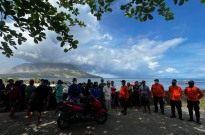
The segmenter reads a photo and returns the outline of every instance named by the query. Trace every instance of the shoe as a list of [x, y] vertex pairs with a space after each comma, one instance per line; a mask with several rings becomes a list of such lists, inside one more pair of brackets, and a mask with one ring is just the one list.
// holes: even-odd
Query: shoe
[[123, 115], [126, 115], [128, 113], [124, 112]]
[[201, 123], [198, 119], [196, 123], [198, 124], [202, 124]]
[[29, 122], [25, 124], [28, 126], [32, 124]]
[[183, 120], [183, 118], [178, 118], [181, 120]]
[[164, 112], [161, 112], [162, 115], [164, 115]]
[[192, 119], [188, 119], [190, 120], [186, 120], [190, 122], [195, 121]]
[[200, 119], [198, 117], [196, 123], [199, 124], [201, 124]]
[[176, 116], [175, 115], [171, 115], [170, 118], [176, 118]]
[[121, 113], [124, 113], [126, 111], [122, 110]]
[[37, 125], [40, 125], [42, 122], [42, 120], [38, 120], [37, 123]]

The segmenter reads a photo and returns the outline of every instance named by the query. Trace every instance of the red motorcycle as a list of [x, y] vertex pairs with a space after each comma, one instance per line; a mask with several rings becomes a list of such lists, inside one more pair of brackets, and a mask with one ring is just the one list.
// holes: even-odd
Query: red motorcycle
[[64, 101], [60, 102], [56, 111], [56, 113], [60, 110], [61, 112], [58, 116], [57, 124], [60, 129], [64, 129], [68, 128], [73, 124], [82, 122], [95, 121], [99, 124], [104, 124], [107, 120], [107, 114], [105, 110], [106, 109], [103, 109], [101, 102], [96, 99], [95, 97], [91, 96], [87, 97], [84, 104], [76, 104], [66, 101]]

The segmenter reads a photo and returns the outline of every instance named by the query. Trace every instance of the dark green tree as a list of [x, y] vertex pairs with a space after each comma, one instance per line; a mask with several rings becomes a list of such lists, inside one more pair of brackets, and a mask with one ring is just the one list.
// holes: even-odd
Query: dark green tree
[[[20, 45], [27, 40], [22, 33], [26, 32], [29, 33], [29, 36], [32, 37], [35, 43], [41, 42], [42, 40], [46, 39], [46, 35], [45, 30], [54, 31], [57, 35], [56, 39], [60, 42], [60, 46], [64, 48], [64, 52], [68, 52], [69, 50], [77, 48], [78, 40], [73, 39], [73, 35], [70, 32], [71, 27], [78, 25], [78, 26], [82, 27], [86, 26], [84, 22], [79, 20], [78, 16], [80, 13], [78, 8], [76, 8], [76, 5], [83, 5], [87, 4], [90, 8], [90, 12], [99, 20], [100, 20], [104, 12], [112, 12], [111, 5], [117, 0], [57, 0], [57, 7], [53, 6], [48, 0], [0, 0], [0, 36], [1, 42], [0, 49], [5, 56], [8, 57], [13, 56], [12, 48], [17, 49], [17, 45]], [[153, 14], [156, 10], [160, 16], [165, 17], [165, 20], [174, 20], [174, 15], [166, 5], [166, 0], [129, 0], [131, 1], [121, 6], [121, 10], [125, 11], [124, 15], [130, 18], [134, 18], [142, 22], [153, 19]], [[172, 0], [177, 5], [183, 5], [187, 0]], [[5, 22], [9, 22], [12, 21], [15, 29], [10, 26]], [[70, 48], [65, 48], [65, 44], [69, 44]], [[58, 11], [58, 8], [61, 8], [65, 10]], [[204, 4], [205, 0], [201, 0]], [[16, 28], [20, 28], [18, 30]], [[62, 12], [67, 11], [69, 12]]]

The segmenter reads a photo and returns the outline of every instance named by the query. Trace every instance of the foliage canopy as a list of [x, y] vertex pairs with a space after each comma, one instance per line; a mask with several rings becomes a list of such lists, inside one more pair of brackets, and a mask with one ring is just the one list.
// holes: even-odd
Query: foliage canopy
[[[64, 48], [64, 52], [67, 52], [72, 49], [76, 49], [78, 44], [78, 40], [74, 40], [72, 35], [70, 31], [71, 27], [78, 25], [78, 26], [82, 27], [86, 26], [84, 22], [78, 19], [78, 15], [80, 14], [79, 10], [76, 5], [87, 5], [90, 7], [90, 11], [99, 21], [105, 12], [112, 12], [111, 5], [117, 0], [57, 0], [57, 3], [52, 3], [48, 0], [0, 0], [0, 36], [1, 42], [0, 49], [5, 56], [8, 57], [13, 56], [13, 48], [17, 50], [17, 45], [20, 45], [27, 40], [23, 33], [28, 33], [29, 36], [33, 38], [33, 39], [36, 44], [47, 38], [46, 36], [45, 30], [54, 31], [57, 35], [56, 39], [60, 42], [60, 46]], [[119, 8], [124, 11], [124, 15], [130, 18], [134, 18], [142, 22], [153, 19], [153, 14], [157, 11], [159, 15], [164, 17], [166, 21], [167, 20], [174, 20], [174, 13], [171, 12], [169, 7], [166, 6], [165, 0], [131, 0]], [[182, 5], [189, 0], [173, 0], [175, 5]], [[7, 22], [13, 22], [11, 27]], [[201, 4], [205, 2], [205, 0], [201, 0]], [[65, 47], [68, 43], [69, 47]]]

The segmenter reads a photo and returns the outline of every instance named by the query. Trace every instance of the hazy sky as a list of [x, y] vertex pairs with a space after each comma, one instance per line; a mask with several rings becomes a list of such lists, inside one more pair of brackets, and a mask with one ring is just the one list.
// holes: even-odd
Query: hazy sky
[[[97, 21], [95, 17], [89, 13], [89, 6], [78, 6], [82, 14], [78, 17], [87, 24], [87, 28], [82, 28], [76, 27], [72, 28], [72, 33], [74, 34], [74, 38], [79, 40], [79, 45], [77, 49], [67, 53], [64, 53], [58, 42], [55, 39], [55, 33], [47, 32], [47, 39], [39, 44], [37, 46], [28, 36], [28, 41], [23, 45], [18, 47], [18, 49], [12, 58], [7, 58], [0, 53], [0, 73], [4, 73], [14, 66], [23, 63], [42, 62], [65, 63], [69, 63], [73, 64], [87, 72], [107, 78], [108, 77], [124, 77], [128, 78], [151, 77], [190, 78], [203, 78], [205, 70], [205, 32], [204, 28], [205, 20], [205, 4], [201, 4], [199, 0], [193, 0], [181, 6], [174, 6], [173, 1], [170, 1], [169, 5], [175, 14], [175, 20], [166, 22], [163, 17], [156, 15], [153, 20], [141, 23], [141, 22], [123, 16], [123, 12], [119, 9], [120, 1], [116, 2], [113, 6], [113, 12], [104, 14], [101, 21]], [[9, 25], [13, 23], [11, 21]]]

